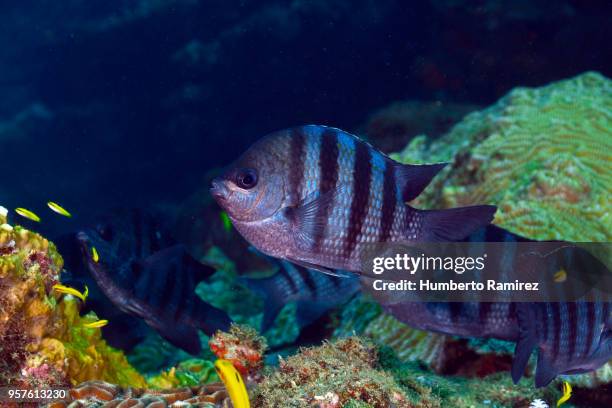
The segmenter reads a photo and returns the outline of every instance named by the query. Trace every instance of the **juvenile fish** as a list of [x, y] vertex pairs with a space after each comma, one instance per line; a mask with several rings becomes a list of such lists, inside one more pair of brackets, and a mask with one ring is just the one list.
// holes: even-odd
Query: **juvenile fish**
[[322, 126], [310, 125], [273, 133], [265, 137], [251, 147], [220, 177], [213, 180], [211, 193], [228, 215], [239, 232], [256, 248], [268, 255], [321, 271], [342, 270], [361, 272], [361, 256], [368, 244], [386, 242], [441, 241], [455, 241], [463, 238], [492, 220], [497, 207], [487, 205], [441, 210], [419, 210], [405, 204], [417, 197], [435, 175], [443, 168], [445, 164], [404, 165], [394, 161], [357, 137], [338, 129]]

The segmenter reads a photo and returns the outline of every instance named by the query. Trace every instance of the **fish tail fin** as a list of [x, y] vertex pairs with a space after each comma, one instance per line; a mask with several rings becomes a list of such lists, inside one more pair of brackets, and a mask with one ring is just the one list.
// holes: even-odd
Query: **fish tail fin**
[[209, 304], [203, 301], [197, 296], [195, 300], [196, 304], [194, 310], [196, 311], [191, 315], [191, 319], [197, 324], [194, 324], [208, 336], [214, 334], [217, 330], [226, 331], [230, 328], [232, 321], [228, 314], [224, 311]]
[[537, 365], [535, 379], [535, 386], [538, 388], [543, 387], [547, 385], [556, 377], [558, 373], [551, 363], [551, 358], [548, 356], [540, 349], [538, 353]]
[[279, 281], [279, 274], [277, 273], [270, 277], [261, 279], [241, 278], [239, 281], [252, 291], [264, 298], [264, 313], [260, 329], [262, 333], [266, 331], [272, 327], [277, 316], [285, 304], [285, 297], [282, 291], [281, 285]]
[[462, 240], [479, 229], [488, 225], [492, 222], [497, 207], [490, 205], [480, 205], [478, 206], [463, 207], [441, 210], [417, 210], [421, 218], [423, 227], [423, 241], [457, 241]]
[[514, 384], [518, 383], [524, 372], [537, 341], [536, 336], [535, 320], [533, 311], [531, 305], [527, 303], [517, 303], [517, 315], [519, 330], [519, 339], [516, 344], [514, 357], [511, 369], [511, 374]]

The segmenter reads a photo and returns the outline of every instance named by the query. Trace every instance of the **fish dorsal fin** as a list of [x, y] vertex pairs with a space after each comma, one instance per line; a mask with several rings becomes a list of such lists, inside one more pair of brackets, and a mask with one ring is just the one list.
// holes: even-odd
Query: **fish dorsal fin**
[[423, 221], [424, 241], [438, 241], [445, 242], [462, 240], [479, 229], [490, 224], [494, 217], [497, 207], [489, 205], [481, 205], [477, 206], [464, 207], [441, 210], [423, 210], [418, 212], [423, 216]]
[[402, 198], [404, 202], [409, 202], [416, 198], [427, 186], [431, 181], [448, 163], [441, 163], [417, 165], [411, 165], [396, 163], [396, 180], [402, 194]]
[[533, 310], [530, 303], [517, 303], [517, 317], [519, 329], [519, 339], [516, 345], [511, 371], [511, 375], [514, 383], [516, 384], [521, 379], [533, 350], [536, 345], [536, 339], [535, 320]]
[[316, 191], [311, 193], [307, 196], [296, 206], [287, 209], [287, 216], [292, 222], [293, 227], [298, 246], [305, 248], [310, 248], [315, 241], [315, 237], [322, 235], [327, 223], [327, 218], [320, 215], [328, 213], [327, 209], [333, 205], [334, 199], [340, 191], [341, 187], [336, 188], [323, 193]]

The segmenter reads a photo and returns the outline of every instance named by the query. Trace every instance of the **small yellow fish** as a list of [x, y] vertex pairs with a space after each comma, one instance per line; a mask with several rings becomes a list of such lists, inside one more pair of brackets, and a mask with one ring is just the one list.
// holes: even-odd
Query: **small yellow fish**
[[58, 204], [54, 202], [49, 201], [47, 204], [50, 209], [55, 212], [66, 217], [72, 217], [71, 213]]
[[570, 399], [572, 391], [572, 388], [570, 383], [564, 380], [563, 385], [563, 394], [561, 398], [557, 401], [557, 405], [555, 406], [559, 407], [564, 403]]
[[243, 380], [240, 374], [236, 369], [231, 362], [227, 360], [220, 359], [215, 362], [215, 370], [225, 385], [234, 408], [250, 408], [250, 404], [248, 394]]
[[90, 328], [100, 328], [105, 326], [109, 323], [108, 320], [102, 319], [103, 320], [99, 320], [89, 323], [83, 324], [83, 327]]
[[554, 282], [559, 283], [565, 282], [567, 279], [567, 273], [564, 269], [560, 269], [553, 275]]
[[85, 291], [82, 293], [76, 289], [64, 285], [58, 284], [57, 284], [52, 287], [55, 291], [62, 293], [72, 295], [80, 299], [81, 299], [84, 303], [88, 295], [88, 288], [85, 284]]
[[96, 263], [100, 262], [99, 261], [99, 255], [96, 248], [94, 247], [92, 247], [91, 250], [92, 260]]
[[40, 222], [41, 221], [40, 217], [31, 211], [24, 208], [16, 208], [15, 211], [18, 214], [23, 217], [31, 220], [36, 222]]

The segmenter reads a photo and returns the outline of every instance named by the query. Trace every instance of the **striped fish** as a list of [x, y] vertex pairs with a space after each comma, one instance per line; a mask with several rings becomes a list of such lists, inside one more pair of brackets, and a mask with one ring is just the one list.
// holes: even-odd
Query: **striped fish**
[[269, 278], [260, 279], [242, 278], [241, 281], [250, 289], [264, 297], [265, 305], [264, 314], [261, 327], [261, 332], [268, 330], [273, 324], [278, 314], [285, 304], [295, 302], [297, 322], [300, 327], [308, 326], [330, 310], [345, 303], [360, 290], [360, 282], [357, 276], [338, 277], [325, 274], [284, 261], [278, 261], [279, 270]]
[[362, 140], [341, 130], [323, 126], [310, 125], [273, 133], [265, 137], [250, 148], [220, 177], [214, 180], [211, 192], [215, 199], [228, 214], [234, 226], [251, 244], [264, 253], [273, 257], [287, 260], [305, 267], [330, 273], [334, 270], [361, 272], [361, 257], [369, 244], [387, 242], [437, 241], [456, 241], [490, 223], [496, 210], [494, 206], [477, 206], [436, 211], [417, 210], [404, 203], [417, 197], [435, 175], [443, 168], [445, 164], [415, 165], [404, 165], [394, 161]]
[[[535, 383], [538, 388], [547, 385], [559, 374], [574, 374], [596, 370], [612, 358], [612, 307], [608, 301], [594, 302], [577, 301], [570, 302], [513, 303], [491, 302], [427, 302], [402, 302], [383, 306], [386, 311], [402, 322], [419, 329], [466, 337], [494, 338], [517, 342], [511, 375], [514, 381], [518, 383], [535, 348], [538, 354]], [[481, 242], [523, 242], [529, 240], [494, 226], [487, 226], [464, 239], [477, 245]], [[580, 260], [586, 253], [579, 248], [573, 248], [566, 257], [558, 258], [565, 264], [553, 266], [574, 272]]]
[[535, 383], [537, 387], [548, 385], [559, 374], [577, 374], [596, 370], [612, 358], [612, 308], [610, 302], [548, 302], [524, 304], [517, 308], [517, 316], [521, 332], [517, 346], [512, 371], [513, 381], [518, 382], [531, 354], [535, 346], [538, 353]]
[[[78, 232], [77, 237], [82, 259], [102, 292], [120, 310], [143, 320], [169, 341], [192, 354], [199, 354], [201, 347], [198, 334], [199, 328], [209, 335], [218, 329], [224, 330], [230, 327], [230, 319], [224, 312], [205, 303], [194, 293], [197, 284], [214, 273], [214, 269], [201, 264], [191, 257], [183, 246], [175, 243], [161, 227], [154, 216], [140, 210], [124, 210], [102, 220], [93, 228]], [[91, 247], [96, 247], [99, 256], [97, 263], [92, 256]]]

